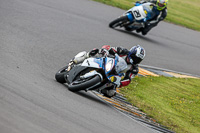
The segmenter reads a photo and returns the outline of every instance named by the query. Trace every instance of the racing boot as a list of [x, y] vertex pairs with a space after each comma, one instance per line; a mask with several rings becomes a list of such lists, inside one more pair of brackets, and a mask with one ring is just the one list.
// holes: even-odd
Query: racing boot
[[135, 31], [138, 33], [139, 33], [145, 28], [140, 28]]
[[145, 28], [142, 30], [142, 35], [146, 35], [153, 27], [157, 26], [158, 23], [153, 23], [151, 24], [150, 22], [146, 22], [145, 24]]
[[112, 86], [113, 87], [106, 88], [101, 90], [101, 93], [105, 96], [110, 98], [116, 95], [116, 88]]
[[142, 30], [142, 35], [146, 35], [150, 30], [149, 28], [146, 28]]
[[126, 26], [125, 29], [127, 31], [133, 31], [135, 29], [130, 27], [131, 26]]

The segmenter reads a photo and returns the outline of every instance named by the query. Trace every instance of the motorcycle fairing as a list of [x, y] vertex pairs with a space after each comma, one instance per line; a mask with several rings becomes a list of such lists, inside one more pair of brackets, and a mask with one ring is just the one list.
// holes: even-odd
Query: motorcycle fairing
[[153, 18], [158, 13], [155, 13], [154, 9], [155, 8], [151, 6], [152, 4], [153, 3], [148, 3], [150, 2], [142, 4], [136, 3], [136, 5], [135, 6], [128, 10], [125, 14], [125, 16], [126, 14], [130, 22], [133, 22], [135, 18], [136, 21], [142, 23], [140, 22], [144, 22]]
[[[82, 64], [82, 66], [90, 67], [95, 68], [100, 68], [106, 71], [105, 72], [107, 75], [113, 68], [116, 64], [115, 59], [107, 57], [104, 58], [89, 58], [85, 60], [84, 61]], [[108, 67], [110, 68], [108, 71]], [[104, 63], [105, 61], [105, 65]]]
[[85, 59], [81, 66], [91, 67], [96, 68], [103, 68], [103, 58], [87, 58], [89, 59]]
[[129, 11], [131, 11], [133, 15], [136, 20], [143, 20], [146, 16], [146, 14], [145, 13], [142, 5], [138, 6], [136, 6], [130, 9]]
[[79, 73], [88, 68], [84, 66], [76, 66], [74, 67], [70, 70], [66, 79], [67, 81], [68, 79], [69, 83], [71, 83]]
[[134, 19], [132, 13], [128, 13], [126, 14], [127, 16], [129, 21], [132, 22], [133, 22]]
[[157, 13], [154, 11], [155, 6], [154, 8], [151, 3], [145, 3], [143, 4], [142, 5], [144, 10], [145, 10], [147, 14], [145, 15], [147, 15], [145, 19], [147, 19], [145, 21], [149, 20], [156, 16]]
[[115, 59], [109, 57], [101, 58], [91, 58], [85, 59], [81, 66], [95, 68], [101, 69], [105, 72], [106, 78], [109, 74], [113, 69], [117, 63], [119, 59], [119, 57], [117, 56], [115, 56]]

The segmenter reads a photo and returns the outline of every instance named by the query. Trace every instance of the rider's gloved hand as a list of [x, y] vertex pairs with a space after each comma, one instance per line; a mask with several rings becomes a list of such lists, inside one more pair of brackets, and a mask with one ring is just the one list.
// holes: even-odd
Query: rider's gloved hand
[[109, 51], [108, 50], [103, 48], [103, 49], [100, 50], [99, 53], [100, 54], [103, 56], [108, 56], [109, 55]]
[[121, 77], [119, 76], [113, 76], [109, 77], [110, 82], [111, 82], [116, 85], [117, 85], [118, 88], [121, 84], [120, 80], [121, 82]]
[[111, 76], [113, 77], [110, 77], [110, 81], [113, 82], [115, 82], [117, 80], [115, 76]]
[[94, 49], [89, 52], [89, 57], [94, 56], [99, 52], [99, 49]]

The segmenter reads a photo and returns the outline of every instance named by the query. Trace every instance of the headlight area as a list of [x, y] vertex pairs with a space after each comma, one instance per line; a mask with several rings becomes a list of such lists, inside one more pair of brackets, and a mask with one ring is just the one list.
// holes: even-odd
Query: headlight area
[[109, 61], [108, 61], [105, 68], [106, 68], [106, 71], [107, 73], [111, 71], [114, 65], [112, 60], [111, 60]]

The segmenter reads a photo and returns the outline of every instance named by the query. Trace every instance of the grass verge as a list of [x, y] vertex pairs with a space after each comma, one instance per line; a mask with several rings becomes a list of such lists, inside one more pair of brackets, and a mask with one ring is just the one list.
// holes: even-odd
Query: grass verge
[[136, 106], [151, 117], [157, 120], [161, 124], [178, 133], [188, 132], [195, 133], [199, 133], [200, 131], [200, 79], [189, 79], [166, 77], [160, 76], [162, 77], [155, 77], [149, 76], [147, 77], [135, 77], [129, 86], [120, 89], [120, 93], [121, 93], [127, 98], [129, 102]]
[[[165, 21], [169, 22], [189, 28], [195, 30], [200, 31], [200, 0], [169, 0], [168, 5], [168, 14], [165, 20]], [[95, 1], [102, 2], [102, 3], [117, 7], [125, 10], [129, 9], [134, 6], [134, 3], [139, 0], [93, 0]], [[119, 16], [121, 15], [120, 13]]]

